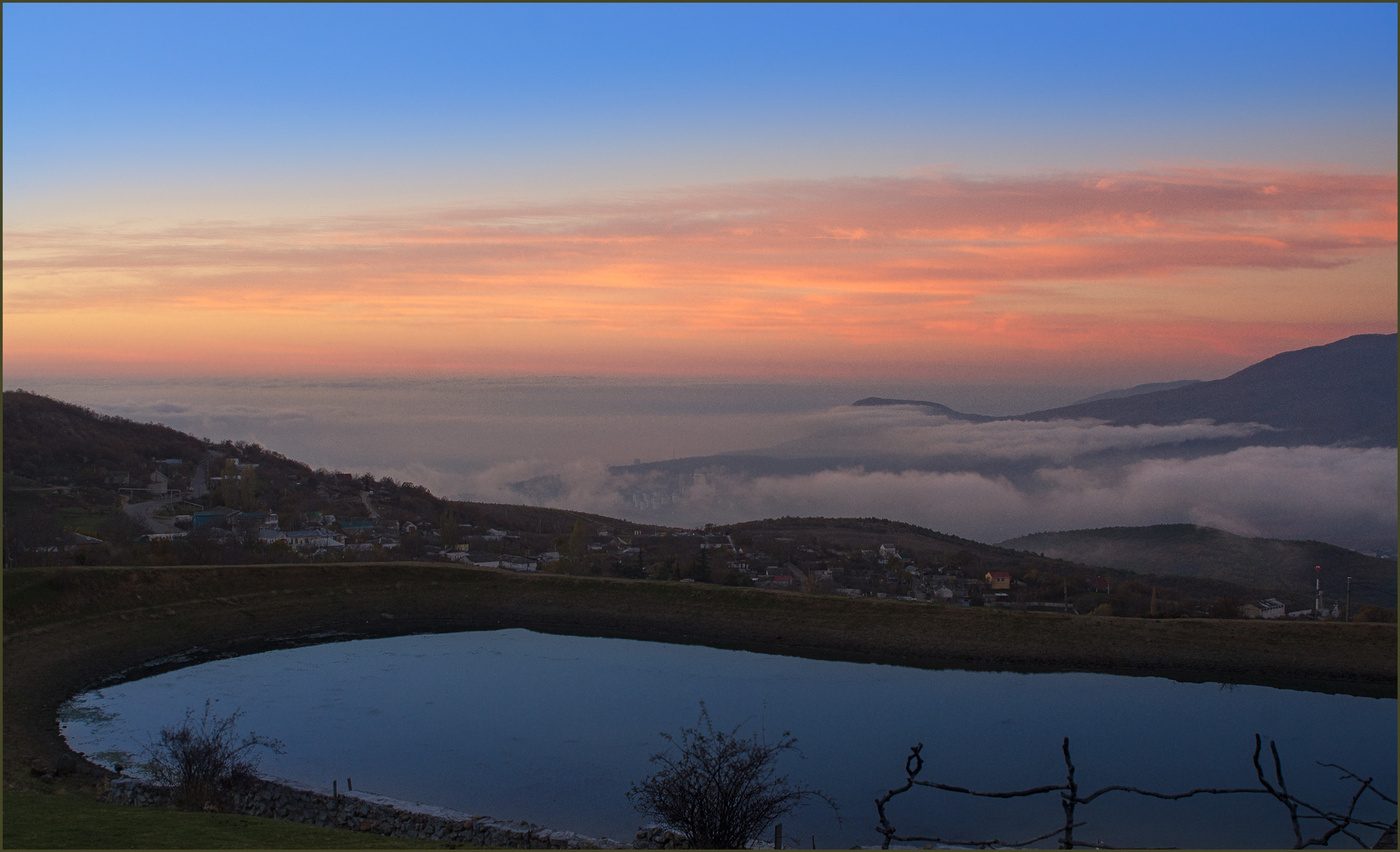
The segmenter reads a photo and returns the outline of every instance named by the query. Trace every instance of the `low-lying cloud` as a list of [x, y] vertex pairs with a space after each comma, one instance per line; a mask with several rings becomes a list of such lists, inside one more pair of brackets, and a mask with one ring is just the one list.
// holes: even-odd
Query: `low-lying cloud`
[[87, 386], [69, 383], [37, 389], [106, 413], [162, 422], [202, 437], [253, 441], [312, 465], [414, 482], [443, 497], [548, 505], [640, 521], [692, 526], [790, 515], [888, 517], [988, 543], [1040, 531], [1168, 523], [1198, 523], [1245, 535], [1317, 540], [1365, 550], [1395, 550], [1397, 517], [1396, 449], [1252, 446], [1273, 433], [1258, 424], [1189, 423], [1164, 426], [1115, 426], [1092, 420], [966, 422], [926, 414], [918, 407], [829, 405], [830, 390], [779, 386], [645, 386], [563, 379], [502, 382], [377, 381], [336, 385], [249, 382]]
[[[1050, 465], [1037, 470], [1037, 488], [1022, 488], [1005, 477], [971, 471], [877, 470], [840, 468], [793, 476], [752, 476], [718, 467], [698, 471], [678, 482], [658, 474], [613, 473], [600, 464], [580, 462], [556, 471], [557, 492], [544, 503], [634, 519], [690, 526], [784, 516], [878, 516], [907, 522], [981, 541], [994, 542], [1038, 531], [1193, 522], [1242, 535], [1290, 539], [1315, 539], [1365, 550], [1394, 550], [1396, 534], [1396, 450], [1391, 448], [1247, 447], [1205, 457], [1146, 459], [1109, 470]], [[513, 478], [531, 470], [519, 465], [487, 470], [462, 480], [476, 498], [515, 502], [523, 497]]]
[[972, 459], [1044, 459], [1061, 465], [1083, 455], [1113, 450], [1133, 450], [1217, 438], [1244, 438], [1270, 429], [1260, 424], [1217, 424], [1206, 420], [1170, 425], [1115, 426], [1091, 420], [1016, 421], [1012, 420], [977, 423], [928, 414], [911, 406], [887, 406], [879, 407], [842, 407], [808, 418], [812, 433], [774, 448], [773, 455], [815, 457], [866, 455], [905, 456], [951, 456]]

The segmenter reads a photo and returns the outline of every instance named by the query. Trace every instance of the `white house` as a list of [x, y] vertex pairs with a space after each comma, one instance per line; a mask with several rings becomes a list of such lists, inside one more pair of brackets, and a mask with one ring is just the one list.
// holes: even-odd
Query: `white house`
[[162, 496], [169, 491], [169, 479], [163, 472], [157, 471], [151, 474], [148, 489], [153, 495]]

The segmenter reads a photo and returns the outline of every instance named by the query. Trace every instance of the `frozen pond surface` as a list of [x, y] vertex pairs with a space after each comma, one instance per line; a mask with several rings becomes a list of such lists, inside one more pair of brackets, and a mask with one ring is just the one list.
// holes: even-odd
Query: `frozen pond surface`
[[[71, 746], [104, 763], [131, 763], [142, 742], [211, 698], [220, 714], [243, 710], [242, 728], [285, 741], [286, 754], [263, 756], [262, 773], [318, 789], [353, 779], [354, 790], [628, 841], [642, 820], [625, 799], [630, 785], [650, 773], [649, 755], [666, 745], [659, 734], [695, 724], [703, 700], [717, 728], [796, 735], [802, 758], [790, 754], [780, 768], [798, 782], [823, 789], [840, 804], [840, 821], [825, 806], [812, 806], [783, 820], [788, 841], [830, 849], [880, 844], [874, 798], [903, 783], [908, 747], [922, 741], [927, 764], [920, 778], [984, 790], [1009, 790], [1064, 783], [1061, 739], [1070, 737], [1080, 793], [1116, 783], [1173, 793], [1196, 787], [1257, 787], [1251, 757], [1255, 732], [1277, 741], [1290, 790], [1321, 805], [1342, 809], [1354, 788], [1316, 762], [1340, 763], [1395, 797], [1397, 727], [1396, 700], [1092, 674], [1029, 674], [927, 670], [807, 659], [618, 639], [572, 637], [506, 630], [354, 641], [284, 650], [213, 662], [81, 695], [63, 715]], [[1285, 809], [1266, 796], [1199, 797], [1175, 804], [1111, 793], [1079, 811], [1076, 839], [1118, 846], [1164, 845], [1191, 848], [1280, 848], [1293, 845]], [[891, 821], [903, 833], [1014, 842], [1051, 831], [1064, 820], [1056, 796], [992, 801], [916, 788], [891, 804]]]

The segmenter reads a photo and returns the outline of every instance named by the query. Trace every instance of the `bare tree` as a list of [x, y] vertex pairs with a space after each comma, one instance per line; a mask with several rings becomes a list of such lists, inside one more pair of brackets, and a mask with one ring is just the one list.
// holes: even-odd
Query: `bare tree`
[[[875, 800], [881, 826], [877, 829], [885, 838], [881, 848], [888, 849], [891, 842], [926, 842], [985, 848], [1026, 846], [1058, 836], [1060, 848], [1091, 847], [1110, 848], [1074, 840], [1074, 830], [1086, 824], [1075, 820], [1076, 806], [1085, 805], [1110, 792], [1123, 792], [1165, 800], [1178, 800], [1200, 795], [1251, 794], [1271, 795], [1287, 809], [1295, 841], [1293, 849], [1327, 845], [1339, 833], [1365, 848], [1370, 846], [1354, 830], [1363, 829], [1394, 832], [1395, 822], [1388, 820], [1366, 820], [1357, 815], [1358, 803], [1368, 791], [1394, 808], [1396, 800], [1375, 789], [1372, 778], [1361, 778], [1343, 767], [1328, 763], [1318, 764], [1341, 772], [1340, 780], [1352, 780], [1358, 785], [1345, 812], [1326, 811], [1305, 802], [1288, 792], [1276, 744], [1270, 740], [1274, 779], [1270, 783], [1261, 762], [1262, 740], [1256, 733], [1253, 763], [1260, 786], [1252, 788], [1196, 788], [1185, 792], [1168, 794], [1122, 785], [1113, 785], [1080, 796], [1067, 737], [1063, 740], [1062, 749], [1067, 770], [1066, 783], [1011, 791], [984, 792], [948, 784], [916, 780], [924, 765], [921, 753], [922, 743], [914, 746], [906, 760], [906, 783]], [[886, 805], [895, 797], [909, 791], [916, 786], [980, 797], [997, 798], [1019, 798], [1059, 792], [1065, 816], [1064, 824], [1042, 835], [1018, 842], [1005, 842], [998, 839], [974, 840], [899, 835], [887, 818]], [[1326, 823], [1326, 830], [1320, 835], [1304, 839], [1301, 820], [1311, 820]]]
[[237, 720], [244, 714], [239, 710], [224, 718], [213, 713], [211, 702], [206, 701], [202, 715], [196, 718], [194, 709], [187, 710], [183, 722], [162, 728], [157, 739], [145, 745], [146, 761], [142, 768], [154, 782], [174, 788], [176, 804], [188, 808], [223, 807], [230, 795], [256, 778], [259, 748], [282, 754], [282, 743], [278, 740], [260, 736], [252, 732], [241, 736], [236, 733]]
[[784, 752], [796, 751], [796, 739], [787, 731], [771, 744], [756, 734], [746, 738], [737, 735], [742, 724], [727, 732], [715, 729], [702, 701], [697, 727], [682, 729], [678, 738], [666, 733], [660, 734], [672, 747], [649, 758], [661, 768], [627, 793], [629, 801], [639, 811], [684, 836], [692, 848], [745, 849], [780, 818], [816, 798], [836, 809], [836, 803], [822, 791], [792, 785], [786, 775], [777, 775], [776, 761]]

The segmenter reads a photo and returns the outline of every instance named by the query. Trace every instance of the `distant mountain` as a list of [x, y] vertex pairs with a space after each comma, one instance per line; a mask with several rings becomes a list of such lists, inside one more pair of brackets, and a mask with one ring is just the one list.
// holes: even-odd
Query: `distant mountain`
[[[852, 404], [858, 406], [904, 405], [921, 407], [930, 413], [972, 422], [1000, 420], [1045, 421], [1064, 419], [1097, 419], [1116, 425], [1172, 425], [1194, 420], [1209, 420], [1218, 423], [1259, 423], [1274, 429], [1234, 443], [1285, 446], [1312, 445], [1340, 445], [1362, 447], [1394, 447], [1397, 441], [1397, 334], [1351, 336], [1334, 343], [1281, 353], [1219, 380], [1154, 383], [1100, 394], [1067, 406], [1004, 417], [995, 417], [959, 412], [936, 402], [868, 397]], [[1216, 447], [1219, 452], [1229, 448], [1227, 441]]]
[[1397, 445], [1397, 335], [1356, 335], [1330, 344], [1278, 354], [1223, 379], [1126, 397], [1085, 402], [1004, 419], [1039, 421], [1085, 418], [1100, 419], [1116, 425], [1175, 424], [1198, 419], [1238, 423], [1261, 423], [1275, 428], [1275, 433], [1254, 436], [1250, 443], [1281, 445], [1343, 445], [1363, 447], [1392, 447]]
[[1351, 577], [1352, 608], [1365, 603], [1394, 609], [1397, 597], [1397, 563], [1316, 541], [1294, 541], [1243, 537], [1209, 527], [1186, 524], [1139, 526], [1038, 533], [1002, 541], [999, 546], [1076, 562], [1148, 574], [1204, 577], [1257, 588], [1275, 588], [1303, 599], [1311, 599], [1319, 566], [1325, 600], [1346, 600], [1347, 577]]
[[1079, 400], [1071, 404], [1075, 405], [1109, 399], [1117, 399], [1165, 390], [1169, 390], [1200, 383], [1200, 380], [1182, 380], [1178, 381], [1140, 384], [1130, 388], [1108, 391]]

